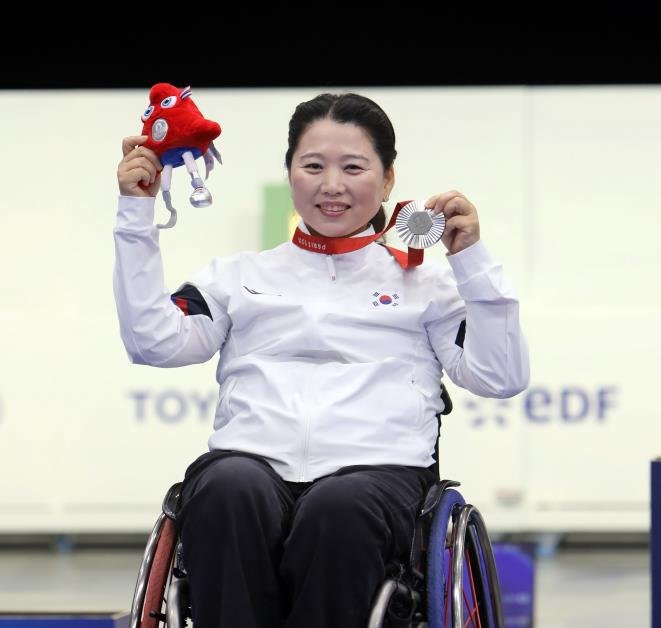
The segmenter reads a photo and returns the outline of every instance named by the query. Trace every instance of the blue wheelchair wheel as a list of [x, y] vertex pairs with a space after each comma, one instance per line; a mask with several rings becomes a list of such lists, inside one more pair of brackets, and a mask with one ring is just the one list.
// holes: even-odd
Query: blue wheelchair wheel
[[484, 617], [483, 625], [490, 627], [500, 628], [505, 626], [498, 575], [494, 556], [490, 541], [484, 521], [479, 511], [473, 505], [467, 505], [462, 508], [457, 525], [458, 526], [457, 537], [461, 535], [464, 528], [463, 518], [465, 519], [468, 533], [468, 539], [467, 546], [469, 558], [469, 564], [471, 563], [479, 568], [479, 576], [477, 580], [479, 587], [479, 598]]
[[482, 518], [475, 507], [466, 504], [461, 494], [450, 488], [444, 492], [434, 513], [427, 552], [427, 610], [428, 628], [464, 628], [468, 626], [476, 628], [500, 628], [504, 626], [497, 575], [490, 544]]
[[448, 613], [449, 590], [450, 582], [449, 577], [450, 567], [447, 543], [448, 529], [452, 519], [453, 511], [464, 505], [465, 501], [459, 492], [453, 489], [449, 489], [444, 492], [434, 513], [427, 552], [427, 608], [429, 628], [442, 628], [447, 625], [446, 620]]

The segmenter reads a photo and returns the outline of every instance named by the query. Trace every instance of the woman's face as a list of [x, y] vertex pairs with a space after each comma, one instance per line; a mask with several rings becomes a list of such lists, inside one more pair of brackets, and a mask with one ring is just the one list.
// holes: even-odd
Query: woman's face
[[302, 135], [297, 148], [292, 157], [289, 178], [294, 206], [312, 234], [330, 237], [348, 236], [362, 231], [377, 212], [383, 200], [388, 197], [394, 183], [394, 172], [392, 167], [385, 171], [378, 155], [375, 151], [371, 139], [361, 127], [350, 123], [341, 123], [325, 118], [312, 123]]

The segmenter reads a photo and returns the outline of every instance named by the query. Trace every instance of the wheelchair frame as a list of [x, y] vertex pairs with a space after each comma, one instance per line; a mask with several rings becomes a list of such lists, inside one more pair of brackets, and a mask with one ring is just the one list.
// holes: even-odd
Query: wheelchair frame
[[[492, 549], [483, 518], [475, 506], [466, 503], [456, 488], [460, 483], [443, 479], [430, 488], [417, 518], [408, 565], [403, 565], [399, 574], [386, 580], [376, 594], [366, 628], [460, 628], [467, 626], [490, 628], [504, 628], [498, 576]], [[177, 538], [174, 521], [181, 483], [176, 483], [167, 491], [162, 508], [148, 540], [136, 584], [131, 611], [130, 628], [158, 628], [162, 623], [169, 628], [183, 628], [191, 616], [187, 590], [188, 585], [181, 555], [181, 543]]]

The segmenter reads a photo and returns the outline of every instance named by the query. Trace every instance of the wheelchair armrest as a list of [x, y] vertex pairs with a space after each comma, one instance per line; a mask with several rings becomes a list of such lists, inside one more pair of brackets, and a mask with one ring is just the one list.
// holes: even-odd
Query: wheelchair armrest
[[430, 487], [428, 491], [420, 511], [419, 514], [419, 518], [431, 512], [439, 502], [443, 492], [448, 488], [460, 486], [460, 482], [446, 479], [447, 480], [441, 480]]
[[441, 398], [444, 404], [444, 407], [440, 414], [443, 415], [448, 415], [453, 409], [453, 404], [449, 394], [443, 382], [441, 382]]
[[174, 521], [176, 518], [181, 490], [182, 483], [179, 482], [172, 485], [168, 490], [162, 504], [162, 512], [170, 519]]

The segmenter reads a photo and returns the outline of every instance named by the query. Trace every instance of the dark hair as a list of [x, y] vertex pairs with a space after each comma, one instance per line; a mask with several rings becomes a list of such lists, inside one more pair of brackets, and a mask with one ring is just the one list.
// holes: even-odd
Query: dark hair
[[[391, 122], [381, 107], [369, 98], [353, 93], [335, 94], [323, 93], [308, 101], [300, 103], [296, 108], [289, 123], [288, 148], [285, 158], [287, 170], [291, 169], [292, 158], [302, 135], [313, 122], [326, 118], [341, 123], [351, 123], [362, 128], [369, 136], [385, 170], [392, 166], [397, 153], [395, 149], [395, 133]], [[386, 216], [382, 205], [370, 222], [377, 233], [385, 227]]]

